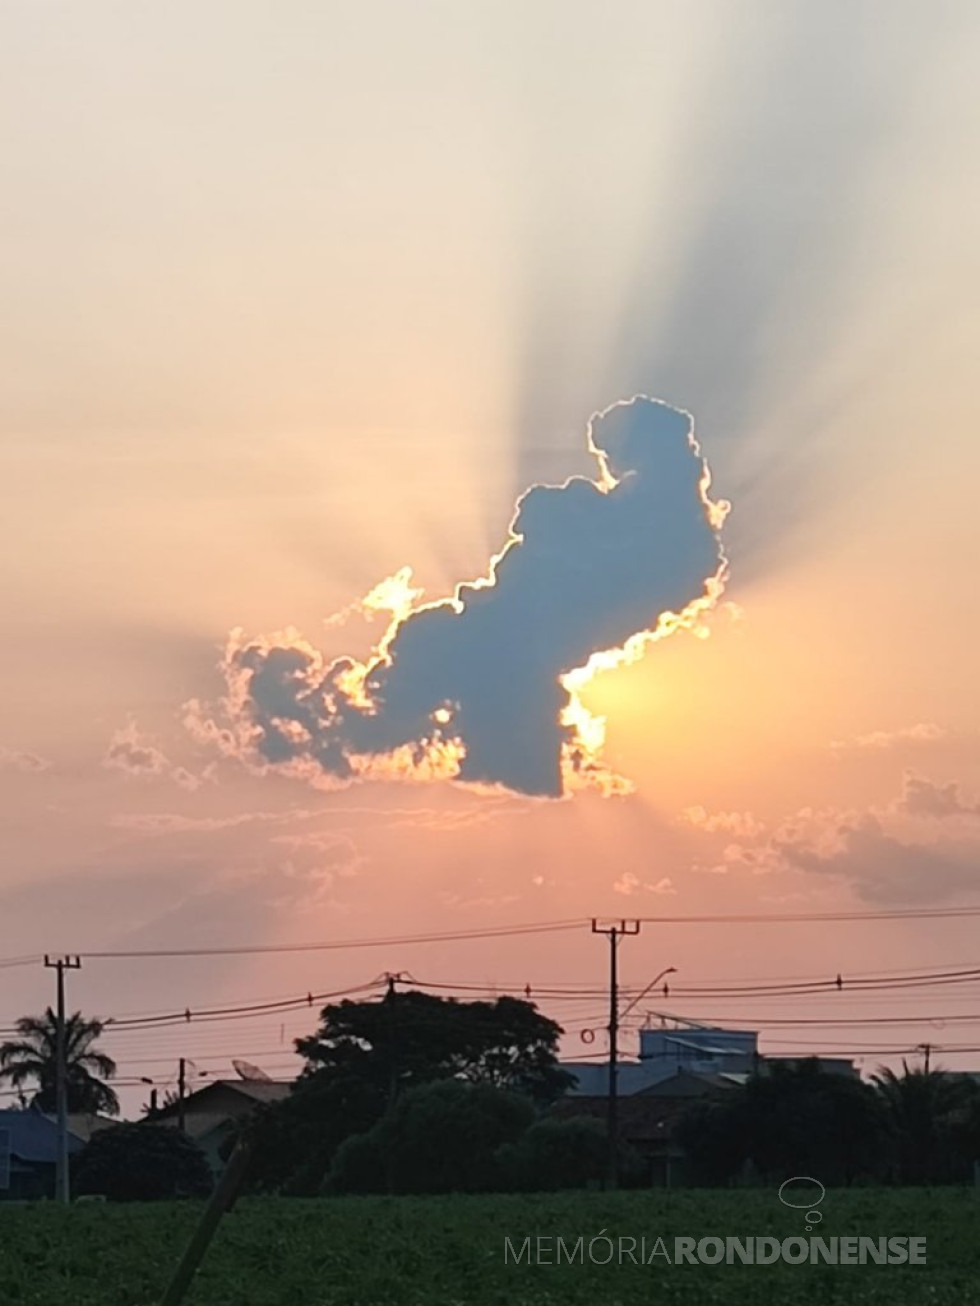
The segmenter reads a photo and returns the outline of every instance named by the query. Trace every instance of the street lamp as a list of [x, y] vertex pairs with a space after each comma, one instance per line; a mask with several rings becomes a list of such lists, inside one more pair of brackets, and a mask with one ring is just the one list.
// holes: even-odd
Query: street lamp
[[620, 1021], [662, 980], [668, 975], [676, 972], [677, 968], [670, 966], [661, 971], [629, 1004], [620, 1015]]

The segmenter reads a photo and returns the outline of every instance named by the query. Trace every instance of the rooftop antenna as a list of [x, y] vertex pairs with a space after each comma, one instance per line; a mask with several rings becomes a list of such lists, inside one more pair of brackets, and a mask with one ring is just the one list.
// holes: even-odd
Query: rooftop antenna
[[232, 1065], [238, 1075], [242, 1080], [254, 1082], [270, 1082], [272, 1077], [259, 1067], [247, 1061], [239, 1059], [232, 1059]]

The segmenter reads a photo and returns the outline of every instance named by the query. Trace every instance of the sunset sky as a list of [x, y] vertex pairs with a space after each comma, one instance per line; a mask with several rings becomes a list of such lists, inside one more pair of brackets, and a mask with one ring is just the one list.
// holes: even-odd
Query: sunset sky
[[[8, 3], [0, 15], [3, 240], [0, 245], [2, 589], [0, 960], [44, 954], [265, 947], [440, 933], [605, 916], [646, 918], [980, 908], [980, 694], [977, 689], [980, 288], [980, 14], [970, 2], [583, 0], [335, 2]], [[309, 736], [288, 763], [255, 751], [255, 700], [234, 650], [304, 650], [305, 667], [370, 658], [392, 620], [377, 602], [436, 603], [491, 572], [523, 491], [602, 473], [588, 442], [593, 416], [639, 394], [691, 413], [713, 501], [726, 501], [724, 592], [629, 664], [592, 676], [581, 699], [605, 724], [604, 768], [617, 784], [527, 793], [533, 713], [549, 714], [491, 640], [454, 642], [453, 664], [492, 734], [493, 782], [473, 785], [375, 761], [345, 778], [313, 762]], [[361, 985], [393, 970], [436, 984], [589, 989], [542, 1006], [567, 1024], [569, 1055], [586, 1027], [602, 1032], [607, 952], [586, 926], [551, 933], [343, 950], [82, 961], [70, 1002], [102, 1017], [259, 1001]], [[622, 948], [622, 980], [635, 989], [672, 964], [678, 986], [980, 965], [970, 916], [838, 923], [652, 923]], [[935, 1022], [980, 1011], [974, 984], [889, 995], [743, 1001], [672, 997], [654, 1009], [760, 1027], [763, 1048], [853, 1050], [868, 1070], [899, 1046], [980, 1044], [980, 1024]], [[541, 547], [530, 607], [493, 595], [493, 637], [538, 654], [564, 619], [603, 628], [596, 605], [648, 580], [648, 559], [589, 512], [558, 527], [543, 511], [511, 569]], [[240, 1055], [282, 1076], [313, 1015], [300, 1013], [105, 1037], [124, 1077], [168, 1082], [182, 1053], [215, 1075]], [[0, 1028], [53, 999], [52, 975], [35, 960], [2, 969]], [[664, 589], [696, 600], [712, 569], [664, 526]], [[765, 1030], [764, 1019], [841, 1014], [922, 1016], [921, 1026]], [[675, 501], [656, 459], [631, 484]], [[691, 534], [708, 529], [707, 506], [678, 492]], [[947, 1052], [939, 1063], [980, 1066], [980, 1053]], [[616, 499], [577, 483], [598, 514]], [[679, 434], [678, 467], [701, 466]], [[591, 564], [610, 584], [577, 585]], [[663, 612], [652, 586], [647, 630]]]

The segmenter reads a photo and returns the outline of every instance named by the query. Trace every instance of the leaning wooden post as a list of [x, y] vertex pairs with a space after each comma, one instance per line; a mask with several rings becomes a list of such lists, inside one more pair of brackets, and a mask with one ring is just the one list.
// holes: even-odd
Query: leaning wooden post
[[182, 1302], [223, 1215], [233, 1202], [243, 1180], [252, 1151], [251, 1141], [243, 1139], [236, 1144], [227, 1165], [210, 1198], [198, 1226], [187, 1247], [170, 1284], [161, 1302], [161, 1306], [178, 1306]]

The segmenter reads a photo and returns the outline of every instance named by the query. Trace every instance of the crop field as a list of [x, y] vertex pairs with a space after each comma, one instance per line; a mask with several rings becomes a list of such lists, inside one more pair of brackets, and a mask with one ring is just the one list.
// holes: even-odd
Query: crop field
[[[820, 1306], [824, 1303], [927, 1303], [931, 1306], [980, 1304], [980, 1192], [963, 1189], [927, 1190], [853, 1189], [827, 1192], [812, 1237], [926, 1238], [926, 1264], [677, 1264], [674, 1238], [791, 1238], [805, 1235], [804, 1212], [782, 1206], [773, 1191], [576, 1193], [479, 1197], [243, 1200], [226, 1216], [186, 1300], [189, 1306], [524, 1306], [631, 1306], [635, 1303], [779, 1303], [783, 1306]], [[0, 1304], [10, 1306], [155, 1306], [202, 1208], [197, 1202], [140, 1205], [0, 1206]]]

